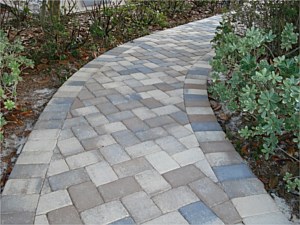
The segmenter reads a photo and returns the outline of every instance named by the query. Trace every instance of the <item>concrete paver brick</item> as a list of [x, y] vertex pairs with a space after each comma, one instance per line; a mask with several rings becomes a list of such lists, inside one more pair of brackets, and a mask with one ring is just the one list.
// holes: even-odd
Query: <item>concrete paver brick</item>
[[227, 202], [222, 203], [213, 207], [212, 208], [212, 209], [221, 220], [226, 224], [235, 224], [241, 222], [242, 220], [231, 201], [227, 201]]
[[80, 126], [72, 127], [72, 130], [77, 138], [80, 140], [82, 140], [90, 138], [96, 137], [97, 135], [96, 131], [90, 126], [88, 125], [82, 125], [84, 126]]
[[40, 178], [33, 178], [29, 179], [9, 179], [6, 183], [5, 187], [2, 193], [2, 195], [18, 195], [35, 194], [39, 194], [42, 187], [42, 179]]
[[127, 130], [122, 130], [124, 131], [120, 131], [112, 133], [112, 135], [119, 144], [125, 147], [127, 147], [135, 145], [141, 142], [139, 140], [131, 131]]
[[81, 169], [72, 170], [62, 173], [49, 177], [49, 181], [51, 188], [52, 191], [62, 190], [67, 188], [73, 185], [88, 181], [89, 179], [89, 177], [84, 168], [79, 168]]
[[40, 216], [35, 216], [34, 224], [37, 225], [49, 225], [49, 223], [46, 215], [38, 215]]
[[190, 184], [189, 185], [192, 190], [197, 194], [200, 199], [210, 207], [217, 205], [229, 200], [229, 199], [225, 192], [216, 184], [209, 179], [210, 178], [205, 177]]
[[91, 165], [87, 167], [86, 168], [88, 174], [93, 182], [97, 187], [104, 184], [111, 182], [118, 179], [117, 175], [115, 173], [112, 169], [107, 162], [103, 161], [96, 164]]
[[[179, 139], [180, 142], [187, 148], [192, 148], [199, 147], [199, 143], [197, 139], [193, 133], [192, 135], [186, 136]], [[202, 148], [201, 149], [202, 151]]]
[[26, 165], [35, 164], [48, 164], [50, 161], [52, 156], [52, 152], [39, 152], [35, 151], [37, 152], [24, 152], [19, 156], [17, 161], [16, 164], [28, 164]]
[[145, 120], [151, 118], [158, 116], [157, 115], [147, 108], [145, 107], [141, 107], [139, 108], [133, 109], [132, 112], [138, 117], [142, 120]]
[[85, 149], [88, 150], [92, 150], [99, 149], [103, 147], [111, 145], [116, 143], [116, 142], [112, 136], [108, 134], [104, 135], [101, 135], [93, 138], [82, 140], [82, 143]]
[[72, 205], [72, 202], [68, 193], [67, 190], [61, 190], [53, 192], [43, 195], [41, 195], [39, 201], [36, 213], [36, 215], [39, 215], [47, 213], [56, 209], [62, 208], [66, 206]]
[[173, 186], [171, 187], [177, 187], [181, 186], [186, 185], [205, 176], [198, 168], [193, 165], [187, 165], [189, 166], [182, 167], [168, 172], [164, 174], [163, 173], [163, 177]]
[[[145, 192], [138, 192], [128, 196], [122, 198], [123, 205], [124, 204], [132, 216], [135, 221], [139, 224], [157, 217], [161, 215], [161, 212]], [[148, 209], [146, 210], [140, 210], [142, 209]]]
[[198, 197], [187, 187], [185, 186], [180, 186], [182, 187], [175, 188], [165, 192], [157, 195], [153, 197], [153, 201], [156, 203], [163, 213], [165, 213], [173, 211], [178, 209], [183, 206], [187, 205], [193, 202], [199, 201]]
[[235, 150], [232, 144], [228, 141], [217, 141], [215, 142], [202, 142], [201, 141], [200, 146], [204, 153], [221, 152], [228, 152], [235, 151]]
[[73, 137], [71, 138], [59, 141], [58, 142], [58, 146], [60, 150], [61, 153], [65, 156], [72, 155], [78, 153], [85, 151], [84, 150], [82, 146], [78, 140], [77, 138]]
[[62, 173], [70, 170], [69, 169], [69, 168], [67, 164], [64, 159], [60, 159], [56, 160], [53, 160], [51, 161], [47, 172], [47, 176], [51, 176]]
[[135, 133], [137, 132], [144, 131], [150, 128], [149, 127], [149, 126], [143, 122], [143, 121], [136, 117], [129, 119], [123, 121], [123, 122], [127, 128], [131, 130], [131, 131]]
[[171, 187], [166, 181], [157, 171], [153, 170], [147, 170], [145, 171], [140, 173], [136, 175], [135, 176], [135, 177], [137, 181], [146, 193], [150, 195], [154, 195], [161, 192], [162, 192], [172, 188]]
[[22, 150], [23, 152], [42, 151], [48, 151], [52, 152], [56, 146], [57, 140], [53, 140], [49, 139], [51, 140], [31, 140], [27, 141]]
[[132, 176], [138, 173], [142, 172], [146, 170], [152, 169], [152, 168], [148, 161], [143, 157], [138, 157], [140, 158], [137, 158], [120, 163], [113, 166], [113, 168], [117, 175], [121, 178], [129, 176]]
[[17, 213], [1, 213], [1, 224], [33, 224], [34, 222], [34, 213], [30, 212], [19, 212]]
[[255, 216], [247, 217], [243, 219], [244, 224], [247, 225], [268, 224], [273, 224], [271, 225], [282, 224], [287, 225], [292, 224], [283, 214], [278, 212], [273, 212], [275, 213], [271, 213]]
[[34, 194], [32, 195], [20, 195], [22, 196], [16, 195], [5, 195], [1, 197], [1, 213], [5, 214], [8, 213], [12, 213], [31, 212], [35, 212], [39, 198], [39, 196], [38, 194]]
[[221, 185], [226, 193], [231, 198], [243, 197], [252, 195], [265, 194], [266, 192], [264, 188], [264, 184], [259, 180], [256, 178], [251, 178], [247, 179], [231, 180], [230, 180], [222, 182]]
[[133, 177], [125, 177], [127, 178], [122, 178], [107, 184], [102, 185], [98, 187], [98, 189], [101, 194], [106, 202], [112, 201], [113, 200], [117, 200], [127, 195], [129, 195], [139, 191], [141, 191], [141, 187], [139, 185], [135, 180]]
[[100, 126], [108, 123], [109, 122], [107, 118], [103, 115], [100, 113], [94, 113], [96, 114], [91, 114], [86, 116], [87, 121], [94, 127]]
[[146, 158], [155, 169], [161, 174], [162, 174], [175, 169], [180, 167], [179, 166], [166, 152], [162, 151], [161, 151], [159, 152], [158, 152], [148, 155], [145, 156]]
[[118, 144], [111, 144], [113, 145], [109, 145], [100, 149], [100, 151], [106, 160], [112, 165], [120, 163], [125, 161], [130, 160], [130, 158], [124, 149]]
[[94, 106], [86, 106], [88, 107], [78, 108], [71, 111], [71, 112], [73, 116], [84, 116], [95, 113], [97, 113], [100, 111]]
[[83, 183], [69, 187], [68, 190], [70, 196], [75, 206], [79, 212], [92, 208], [103, 203], [103, 200], [98, 191], [96, 187], [92, 182], [88, 181], [88, 182]]
[[274, 212], [278, 212], [279, 210], [276, 205], [272, 198], [267, 194], [262, 194], [258, 195], [255, 195], [237, 198], [232, 199], [232, 203], [236, 208], [241, 217], [243, 218], [251, 216], [260, 215]]
[[255, 176], [247, 165], [242, 163], [242, 164], [229, 165], [225, 166], [219, 166], [211, 168], [214, 170], [214, 171], [219, 180], [220, 181], [222, 182], [228, 180], [235, 180], [244, 178], [255, 178]]
[[50, 224], [75, 224], [73, 225], [83, 224], [78, 213], [74, 207], [75, 206], [68, 206], [66, 207], [54, 210], [48, 213], [48, 219]]
[[183, 126], [175, 124], [170, 124], [163, 127], [172, 135], [178, 139], [189, 135], [192, 133], [191, 131], [187, 129]]
[[204, 159], [205, 157], [203, 153], [200, 148], [193, 148], [179, 153], [177, 153], [171, 156], [176, 160], [176, 162], [180, 164], [180, 166], [184, 166], [195, 163], [199, 161]]
[[102, 160], [98, 150], [91, 150], [93, 151], [89, 151], [77, 154], [66, 158], [66, 161], [70, 168], [71, 169], [75, 169], [87, 166], [98, 162]]
[[139, 132], [136, 133], [136, 135], [141, 141], [145, 141], [152, 140], [163, 137], [168, 135], [168, 134], [164, 129], [160, 127], [155, 127], [157, 128], [151, 128], [151, 129]]
[[221, 152], [209, 153], [205, 155], [208, 161], [212, 167], [217, 166], [221, 166], [234, 164], [238, 164], [243, 162], [243, 160], [239, 154], [237, 152], [233, 151], [231, 152]]
[[125, 148], [126, 152], [133, 158], [135, 158], [150, 154], [156, 152], [160, 151], [161, 149], [159, 146], [152, 141], [147, 141]]
[[106, 203], [95, 207], [84, 211], [81, 213], [81, 217], [84, 223], [87, 224], [107, 224], [118, 220], [129, 216], [128, 212], [127, 211], [121, 203], [120, 201], [111, 201], [113, 202]]
[[177, 139], [172, 136], [165, 136], [167, 137], [160, 138], [155, 141], [161, 148], [169, 154], [172, 155], [176, 153], [177, 153], [181, 152], [187, 149], [181, 144], [181, 143], [177, 141]]
[[48, 168], [48, 164], [42, 164], [26, 165], [19, 164], [15, 165], [10, 175], [10, 179], [20, 179], [45, 177]]
[[44, 129], [40, 130], [34, 130], [30, 133], [29, 140], [56, 140], [58, 138], [60, 131], [59, 129]]

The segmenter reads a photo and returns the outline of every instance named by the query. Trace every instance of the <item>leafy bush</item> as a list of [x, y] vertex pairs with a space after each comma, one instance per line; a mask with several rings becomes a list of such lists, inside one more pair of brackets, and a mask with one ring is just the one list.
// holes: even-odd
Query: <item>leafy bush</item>
[[[224, 21], [218, 31], [218, 33], [214, 40], [214, 46], [216, 54], [211, 63], [214, 71], [212, 75], [214, 83], [210, 90], [215, 97], [226, 103], [229, 110], [242, 113], [247, 123], [239, 132], [242, 137], [255, 139], [261, 143], [262, 148], [261, 150], [267, 158], [274, 153], [276, 149], [281, 149], [278, 145], [279, 141], [290, 137], [300, 148], [299, 118], [300, 102], [300, 78], [299, 80], [300, 55], [291, 57], [289, 51], [296, 46], [299, 34], [295, 32], [295, 27], [291, 24], [286, 24], [282, 32], [280, 37], [278, 37], [270, 31], [267, 32], [258, 28], [247, 29], [244, 36], [240, 36], [236, 34], [228, 21]], [[276, 57], [268, 46], [274, 42], [276, 38], [281, 40], [280, 46], [284, 54]], [[222, 80], [222, 75], [227, 76]]]
[[[33, 62], [25, 57], [21, 55], [24, 48], [19, 40], [12, 43], [10, 43], [4, 32], [0, 29], [0, 90], [1, 108], [3, 107], [8, 110], [11, 110], [15, 108], [15, 103], [17, 95], [17, 83], [23, 79], [20, 76], [21, 72], [27, 67], [33, 67]], [[3, 136], [3, 127], [6, 123], [4, 117], [3, 112], [0, 112], [0, 139], [2, 142]]]
[[281, 41], [280, 36], [285, 28], [286, 23], [292, 23], [295, 27], [295, 32], [299, 32], [300, 22], [299, 5], [299, 1], [297, 0], [281, 1], [283, 0], [264, 0], [256, 1], [245, 0], [241, 1], [232, 1], [231, 5], [232, 13], [228, 15], [228, 18], [231, 23], [248, 28], [252, 27], [252, 26], [266, 30], [272, 30], [276, 37], [272, 42], [268, 43], [268, 46], [272, 51], [274, 55], [280, 55], [284, 54], [284, 49], [280, 48]]

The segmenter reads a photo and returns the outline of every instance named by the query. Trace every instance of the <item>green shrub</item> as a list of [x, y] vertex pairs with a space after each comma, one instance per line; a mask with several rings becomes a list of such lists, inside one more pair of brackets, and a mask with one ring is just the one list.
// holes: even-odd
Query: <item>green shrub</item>
[[[229, 110], [242, 113], [247, 123], [239, 132], [242, 137], [247, 138], [251, 138], [261, 143], [261, 150], [267, 159], [271, 155], [279, 148], [278, 143], [288, 137], [292, 137], [293, 141], [300, 146], [299, 120], [300, 100], [300, 81], [299, 77], [300, 57], [299, 55], [292, 57], [289, 51], [296, 46], [299, 34], [295, 32], [295, 27], [291, 24], [286, 24], [279, 38], [269, 30], [268, 32], [258, 28], [247, 29], [244, 36], [240, 36], [235, 33], [229, 23], [224, 21], [218, 29], [218, 33], [214, 40], [214, 46], [216, 54], [211, 63], [213, 68], [213, 84], [209, 91], [217, 98], [226, 103]], [[268, 46], [273, 43], [276, 39], [280, 39], [281, 50], [285, 54], [275, 57], [271, 50]], [[226, 76], [224, 80], [220, 75]]]
[[[4, 32], [5, 31], [0, 30], [0, 90], [1, 108], [3, 107], [7, 110], [11, 110], [15, 108], [15, 104], [17, 96], [17, 83], [23, 79], [20, 76], [21, 72], [27, 67], [33, 67], [33, 62], [20, 54], [24, 51], [24, 48], [19, 40], [17, 40], [12, 43], [10, 43]], [[3, 141], [3, 127], [6, 123], [4, 117], [3, 112], [0, 112], [0, 140]]]
[[296, 28], [295, 32], [299, 32], [300, 23], [299, 4], [299, 0], [291, 0], [287, 1], [277, 0], [264, 0], [256, 1], [245, 0], [241, 1], [233, 1], [231, 4], [232, 13], [228, 14], [228, 18], [231, 23], [249, 28], [253, 26], [259, 28], [266, 30], [272, 30], [276, 37], [272, 42], [268, 43], [268, 46], [272, 51], [275, 56], [285, 54], [284, 50], [279, 45], [283, 42], [279, 39], [282, 33], [285, 28], [286, 23], [291, 23]]

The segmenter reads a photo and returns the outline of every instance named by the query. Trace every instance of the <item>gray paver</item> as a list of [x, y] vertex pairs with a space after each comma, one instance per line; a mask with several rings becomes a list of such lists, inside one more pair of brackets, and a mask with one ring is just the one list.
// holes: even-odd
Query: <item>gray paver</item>
[[161, 146], [161, 148], [169, 154], [172, 155], [176, 153], [178, 153], [182, 151], [186, 150], [186, 149], [181, 143], [177, 141], [177, 139], [172, 136], [165, 136], [167, 137], [160, 138], [155, 141], [157, 144]]
[[58, 146], [61, 152], [64, 156], [72, 155], [83, 151], [84, 150], [82, 146], [78, 140], [77, 138], [73, 137], [68, 139], [62, 140], [58, 142]]
[[88, 181], [89, 179], [89, 177], [85, 170], [86, 169], [81, 168], [81, 169], [72, 170], [49, 177], [49, 182], [52, 190], [54, 191], [66, 189], [68, 187], [77, 184]]
[[121, 203], [120, 201], [111, 201], [113, 202], [106, 203], [99, 206], [97, 206], [91, 209], [86, 210], [81, 213], [81, 217], [84, 223], [87, 224], [107, 224], [118, 220], [129, 216], [128, 212], [127, 211]]
[[230, 198], [244, 197], [247, 196], [261, 194], [265, 194], [266, 192], [264, 188], [264, 186], [262, 182], [256, 178], [249, 178], [251, 179], [247, 179], [231, 180], [222, 182], [221, 184], [224, 190]]
[[17, 213], [9, 213], [7, 214], [1, 213], [1, 224], [33, 224], [34, 222], [34, 213], [30, 212], [19, 212]]
[[117, 175], [121, 178], [128, 176], [132, 176], [138, 173], [142, 172], [146, 170], [152, 169], [151, 165], [149, 163], [145, 158], [141, 157], [138, 157], [140, 158], [137, 158], [120, 163], [113, 166], [113, 168]]
[[237, 198], [232, 199], [232, 201], [238, 212], [241, 216], [242, 218], [251, 216], [260, 215], [268, 213], [277, 212], [279, 211], [275, 203], [272, 199], [268, 194], [263, 194], [259, 195], [255, 195]]
[[166, 181], [157, 171], [153, 170], [147, 170], [145, 171], [140, 173], [136, 175], [135, 176], [136, 179], [145, 192], [150, 195], [154, 195], [161, 192], [162, 192], [172, 188], [171, 187]]
[[36, 152], [24, 152], [19, 156], [17, 161], [16, 164], [28, 164], [26, 165], [35, 164], [48, 164], [50, 161], [52, 156], [52, 152], [40, 152], [34, 151]]
[[292, 224], [282, 213], [274, 212], [276, 213], [271, 213], [255, 216], [253, 216], [245, 218], [244, 219], [243, 221], [245, 225], [250, 225], [267, 224], [274, 225], [278, 224], [282, 224], [287, 225]]
[[133, 177], [127, 177], [125, 178], [119, 179], [110, 183], [99, 186], [98, 189], [101, 194], [106, 202], [113, 201], [111, 200], [116, 200], [125, 196], [136, 192], [141, 191], [141, 189], [139, 185], [135, 180]]
[[182, 187], [175, 188], [160, 194], [156, 195], [153, 199], [153, 200], [158, 206], [162, 211], [164, 213], [170, 212], [178, 209], [181, 207], [191, 203], [199, 200], [197, 196], [187, 187], [185, 186], [180, 186]]
[[[131, 195], [127, 196], [122, 199], [122, 201], [132, 216], [135, 221], [139, 224], [152, 219], [161, 215], [161, 211], [158, 208], [148, 196], [145, 192], [138, 192]], [[140, 210], [142, 209], [148, 209], [146, 210]]]
[[217, 205], [226, 201], [229, 200], [225, 192], [217, 185], [208, 178], [207, 179], [206, 177], [194, 182], [189, 185], [193, 191], [197, 194], [200, 199], [210, 207]]
[[103, 200], [100, 195], [96, 188], [96, 186], [91, 182], [87, 182], [69, 187], [68, 191], [73, 202], [79, 212], [92, 208], [103, 203]]
[[130, 158], [122, 147], [118, 144], [114, 144], [110, 145], [100, 149], [101, 152], [105, 159], [112, 165], [120, 163], [125, 161], [130, 160]]
[[146, 141], [132, 146], [125, 149], [128, 154], [133, 158], [135, 158], [146, 155], [156, 152], [160, 151], [161, 149], [159, 146], [152, 141]]
[[67, 190], [58, 190], [60, 191], [53, 192], [43, 195], [41, 195], [39, 201], [36, 213], [38, 215], [44, 214], [54, 210], [57, 209], [67, 206], [72, 205], [72, 202], [68, 193]]
[[183, 166], [195, 163], [204, 159], [205, 157], [203, 153], [200, 148], [193, 148], [179, 153], [177, 153], [171, 156], [181, 165], [179, 166]]
[[32, 178], [30, 179], [9, 179], [6, 184], [4, 189], [2, 195], [18, 195], [35, 194], [39, 194], [42, 187], [42, 179], [40, 178]]
[[47, 172], [47, 176], [51, 176], [59, 174], [65, 172], [69, 171], [69, 168], [67, 164], [64, 159], [56, 159], [51, 161]]
[[37, 205], [39, 197], [39, 195], [38, 194], [35, 194], [31, 195], [25, 195], [21, 196], [13, 195], [6, 195], [1, 197], [1, 213], [5, 213], [24, 212], [35, 212]]
[[52, 211], [47, 214], [48, 215], [48, 219], [50, 224], [77, 224], [83, 224], [78, 213], [74, 207], [75, 206], [68, 206], [63, 208], [55, 210]]
[[80, 126], [72, 127], [72, 130], [77, 138], [80, 140], [82, 140], [90, 138], [96, 137], [97, 135], [96, 131], [90, 126], [88, 125], [84, 125]]
[[103, 161], [86, 167], [87, 172], [90, 178], [97, 187], [103, 184], [105, 184], [113, 181], [118, 179], [117, 175], [115, 173], [112, 169], [107, 162]]
[[182, 167], [163, 174], [163, 176], [172, 186], [173, 187], [177, 187], [188, 184], [205, 176], [198, 168], [193, 165], [187, 165], [189, 166]]
[[20, 164], [19, 166], [18, 164], [14, 166], [13, 170], [10, 175], [10, 179], [14, 179], [23, 178], [32, 178], [45, 177], [48, 167], [48, 165], [46, 164], [25, 165]]
[[124, 131], [119, 131], [112, 134], [112, 135], [116, 140], [119, 144], [125, 147], [128, 147], [139, 143], [140, 142], [136, 136], [131, 132], [127, 130], [122, 130]]
[[166, 152], [162, 151], [158, 152], [145, 156], [146, 158], [157, 171], [162, 174], [169, 171], [170, 171], [180, 167], [179, 166]]
[[228, 201], [221, 204], [212, 207], [212, 209], [221, 220], [226, 224], [235, 224], [242, 221], [240, 220], [242, 220], [231, 201]]
[[98, 162], [101, 161], [101, 157], [98, 151], [96, 150], [92, 150], [94, 151], [89, 151], [77, 154], [66, 158], [66, 161], [70, 168], [71, 169], [75, 169], [87, 166]]

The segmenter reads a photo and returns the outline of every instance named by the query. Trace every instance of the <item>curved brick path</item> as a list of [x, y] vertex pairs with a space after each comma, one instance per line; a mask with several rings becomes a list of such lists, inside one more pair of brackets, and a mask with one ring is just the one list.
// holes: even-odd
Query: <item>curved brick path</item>
[[206, 80], [210, 68], [208, 61], [212, 56], [210, 41], [220, 18], [218, 16], [152, 34], [115, 48], [89, 63], [72, 76], [57, 92], [44, 110], [21, 153], [3, 192], [1, 209], [2, 223], [25, 224], [113, 224], [244, 224], [287, 224], [288, 222], [279, 211], [259, 180], [255, 177], [225, 137], [211, 110], [207, 97]]

